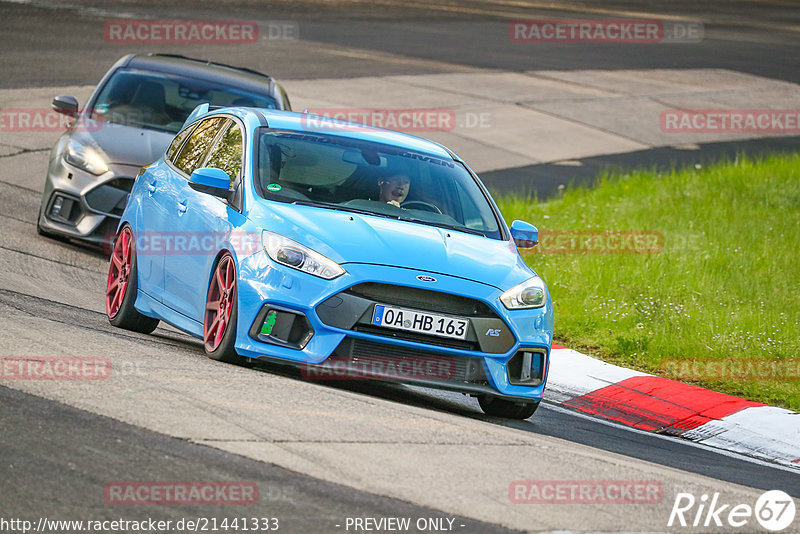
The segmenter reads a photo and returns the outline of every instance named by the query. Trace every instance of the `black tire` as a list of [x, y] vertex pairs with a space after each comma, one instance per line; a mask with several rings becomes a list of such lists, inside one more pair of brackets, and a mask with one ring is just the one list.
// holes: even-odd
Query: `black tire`
[[[235, 342], [238, 320], [238, 283], [235, 283], [232, 298], [232, 307], [230, 319], [226, 326], [221, 340], [218, 346], [212, 351], [209, 350], [208, 344], [204, 342], [204, 353], [211, 359], [222, 362], [232, 364], [249, 367], [251, 363], [249, 359], [238, 355], [235, 349]], [[215, 273], [219, 265], [226, 257], [233, 261], [230, 253], [224, 253], [215, 264], [211, 273]], [[207, 292], [207, 300], [213, 282], [214, 274], [212, 275]], [[204, 338], [206, 333], [206, 326], [204, 320]]]
[[482, 395], [477, 398], [480, 405], [485, 414], [490, 416], [521, 420], [527, 419], [533, 415], [539, 406], [539, 402], [521, 402], [513, 401], [489, 395]]
[[[159, 324], [159, 320], [145, 316], [136, 310], [134, 306], [137, 293], [137, 266], [135, 250], [135, 240], [131, 239], [130, 243], [133, 248], [131, 265], [127, 283], [122, 300], [118, 310], [112, 316], [107, 297], [106, 302], [106, 308], [107, 316], [111, 325], [120, 328], [141, 333], [148, 334], [154, 331]], [[132, 232], [129, 226], [125, 225], [120, 231], [115, 242], [115, 248], [112, 252], [112, 258], [109, 265], [109, 278], [111, 275], [111, 271], [113, 264], [113, 255], [116, 251], [116, 247], [117, 241], [124, 231]]]

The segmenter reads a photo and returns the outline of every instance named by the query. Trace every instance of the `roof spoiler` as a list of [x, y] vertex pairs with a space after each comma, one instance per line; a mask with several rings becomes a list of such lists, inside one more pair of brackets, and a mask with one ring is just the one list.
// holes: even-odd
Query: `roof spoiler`
[[199, 118], [211, 112], [228, 106], [211, 105], [208, 103], [204, 103], [197, 106], [190, 114], [185, 121], [181, 129], [185, 128], [187, 126]]

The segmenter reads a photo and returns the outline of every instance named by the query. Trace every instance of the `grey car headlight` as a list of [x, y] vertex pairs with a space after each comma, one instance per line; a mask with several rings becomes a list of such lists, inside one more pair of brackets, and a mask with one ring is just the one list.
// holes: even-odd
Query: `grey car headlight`
[[87, 147], [71, 139], [64, 154], [64, 160], [69, 164], [94, 175], [98, 176], [108, 172], [109, 168], [98, 152], [91, 147]]
[[275, 233], [264, 230], [262, 234], [262, 243], [265, 250], [272, 260], [283, 265], [329, 280], [338, 277], [346, 272], [339, 264], [319, 253], [299, 243]]
[[506, 308], [512, 310], [516, 309], [537, 308], [545, 305], [547, 298], [546, 287], [544, 281], [538, 276], [534, 276], [526, 281], [513, 287], [500, 296], [500, 300]]

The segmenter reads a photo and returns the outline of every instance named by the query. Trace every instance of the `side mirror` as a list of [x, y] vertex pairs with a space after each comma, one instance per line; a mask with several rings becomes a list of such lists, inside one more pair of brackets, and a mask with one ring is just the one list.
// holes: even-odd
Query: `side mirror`
[[518, 220], [514, 220], [512, 223], [510, 228], [511, 234], [518, 248], [532, 248], [538, 244], [538, 230], [533, 224]]
[[78, 112], [78, 101], [74, 96], [68, 95], [59, 95], [54, 98], [51, 105], [52, 110], [65, 115], [74, 117]]
[[193, 171], [189, 180], [189, 184], [193, 189], [219, 197], [229, 199], [231, 180], [227, 173], [221, 169], [210, 167], [203, 168], [199, 168]]

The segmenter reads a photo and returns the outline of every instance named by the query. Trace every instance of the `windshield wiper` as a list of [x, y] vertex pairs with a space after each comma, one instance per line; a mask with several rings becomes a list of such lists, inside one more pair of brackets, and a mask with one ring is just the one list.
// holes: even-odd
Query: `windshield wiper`
[[309, 200], [294, 199], [287, 201], [292, 204], [306, 205], [307, 206], [318, 207], [340, 211], [377, 216], [387, 218], [397, 218], [393, 216], [360, 209], [333, 204]]
[[467, 227], [434, 222], [408, 216], [387, 214], [377, 212], [321, 202], [309, 200], [295, 199], [291, 199], [289, 203], [330, 209], [339, 211], [343, 211], [392, 219], [408, 222], [412, 222], [466, 233], [486, 237], [486, 233], [473, 229]]
[[416, 218], [400, 216], [396, 218], [403, 221], [419, 223], [430, 226], [442, 228], [466, 233], [486, 237], [485, 233], [471, 228], [443, 223], [439, 223]]

